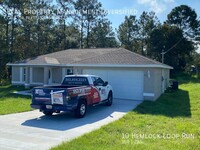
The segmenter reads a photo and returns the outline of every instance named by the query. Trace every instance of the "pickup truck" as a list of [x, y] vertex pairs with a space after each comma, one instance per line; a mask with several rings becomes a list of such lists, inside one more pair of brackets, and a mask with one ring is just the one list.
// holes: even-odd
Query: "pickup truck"
[[108, 106], [111, 106], [113, 101], [113, 91], [111, 85], [108, 84], [108, 82], [104, 82], [99, 76], [91, 75], [69, 75], [65, 76], [61, 84], [62, 85], [55, 86], [51, 86], [37, 87], [33, 88], [32, 93], [32, 100], [31, 107], [34, 108], [38, 109], [46, 115], [51, 115], [54, 113], [59, 113], [62, 111], [69, 111], [74, 112], [76, 117], [81, 118], [85, 116], [87, 109], [88, 106], [91, 105], [93, 106], [104, 103]]

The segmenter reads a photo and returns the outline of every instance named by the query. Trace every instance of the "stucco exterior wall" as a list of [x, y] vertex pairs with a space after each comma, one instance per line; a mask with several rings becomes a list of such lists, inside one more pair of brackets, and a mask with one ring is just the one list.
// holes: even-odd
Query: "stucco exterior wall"
[[32, 82], [39, 83], [43, 83], [44, 81], [44, 68], [38, 68], [34, 67], [32, 70]]
[[19, 82], [20, 80], [20, 67], [12, 67], [12, 81], [16, 81]]
[[145, 99], [150, 100], [156, 100], [169, 86], [169, 69], [154, 68], [152, 69], [146, 69], [146, 71], [149, 70], [151, 75], [149, 82], [146, 76], [144, 79], [145, 80], [144, 83], [144, 92], [150, 92], [154, 93], [154, 97], [150, 96], [145, 96], [144, 100]]
[[60, 84], [62, 80], [62, 68], [52, 68], [52, 83], [56, 83]]
[[162, 84], [162, 79], [163, 81], [162, 73], [162, 69], [155, 69], [154, 72], [154, 87], [155, 99], [157, 99], [162, 93], [162, 87], [163, 89]]

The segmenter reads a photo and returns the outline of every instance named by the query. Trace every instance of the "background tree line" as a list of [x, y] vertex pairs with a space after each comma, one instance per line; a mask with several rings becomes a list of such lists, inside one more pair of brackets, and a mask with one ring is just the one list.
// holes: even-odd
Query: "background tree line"
[[[107, 15], [103, 8], [102, 4], [96, 0], [34, 0], [0, 0], [0, 73], [0, 80], [8, 77], [6, 66], [6, 63], [16, 61], [66, 49], [73, 48], [94, 48], [117, 47], [123, 47], [156, 60], [161, 61], [161, 53], [166, 51], [165, 58], [165, 63], [172, 66], [177, 70], [185, 69], [186, 66], [192, 63], [198, 64], [199, 57], [195, 52], [196, 45], [199, 40], [200, 26], [200, 22], [195, 11], [188, 6], [182, 5], [173, 9], [167, 17], [168, 18], [164, 23], [160, 23], [154, 12], [144, 12], [139, 16], [126, 16], [124, 21], [120, 25], [116, 32], [113, 30], [111, 22], [106, 17]], [[80, 13], [67, 13], [74, 10]], [[92, 14], [91, 10], [95, 10]]]

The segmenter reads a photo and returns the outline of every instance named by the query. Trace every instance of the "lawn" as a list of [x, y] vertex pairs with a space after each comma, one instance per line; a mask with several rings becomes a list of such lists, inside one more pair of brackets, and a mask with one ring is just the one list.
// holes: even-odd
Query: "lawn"
[[69, 149], [78, 150], [109, 149], [118, 150], [125, 149], [129, 150], [132, 149], [137, 149], [141, 150], [146, 149], [155, 150], [160, 149], [164, 150], [166, 149], [195, 150], [200, 149], [200, 83], [198, 79], [192, 78], [184, 77], [186, 78], [177, 78], [181, 83], [178, 91], [167, 92], [164, 94], [155, 102], [145, 101], [134, 110], [130, 112], [121, 119], [103, 127], [98, 130], [94, 131], [83, 136], [79, 138], [73, 140], [69, 142], [65, 142], [60, 145], [56, 147], [52, 148], [52, 150], [64, 150]]
[[24, 87], [20, 86], [0, 86], [0, 115], [7, 114], [22, 112], [27, 111], [33, 110], [30, 108], [31, 98], [30, 96], [24, 96], [12, 93], [12, 92], [17, 91], [24, 90]]

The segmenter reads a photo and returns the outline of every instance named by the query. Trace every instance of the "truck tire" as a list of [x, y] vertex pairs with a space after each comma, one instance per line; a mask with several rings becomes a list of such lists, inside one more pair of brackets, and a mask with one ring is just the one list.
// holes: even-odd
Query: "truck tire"
[[85, 100], [80, 100], [77, 107], [75, 111], [75, 116], [78, 118], [83, 118], [85, 116], [87, 109], [87, 105]]
[[107, 99], [106, 106], [111, 106], [113, 101], [113, 96], [112, 92], [109, 92], [108, 98]]
[[46, 116], [50, 116], [54, 113], [51, 111], [43, 111], [43, 112]]

